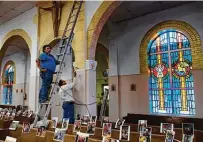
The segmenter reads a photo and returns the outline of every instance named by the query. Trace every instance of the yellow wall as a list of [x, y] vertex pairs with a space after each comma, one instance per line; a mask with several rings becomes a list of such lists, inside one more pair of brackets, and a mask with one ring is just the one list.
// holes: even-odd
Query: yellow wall
[[[72, 44], [72, 46], [75, 51], [75, 55], [76, 63], [77, 67], [82, 68], [84, 68], [85, 59], [84, 57], [85, 51], [84, 53], [85, 41], [85, 36], [84, 17], [84, 3], [83, 3], [80, 14], [79, 15], [78, 20], [76, 24], [74, 32], [75, 34]], [[55, 39], [54, 36], [53, 27], [52, 16], [51, 12], [47, 11], [41, 9], [40, 11], [39, 30], [39, 45], [41, 50], [44, 44], [48, 44]], [[65, 2], [62, 10], [62, 14], [61, 21], [59, 29], [59, 37], [56, 38], [58, 38], [62, 36], [67, 20], [69, 16], [70, 11], [72, 7], [73, 2], [69, 1], [67, 2]], [[52, 5], [47, 2], [47, 5]]]
[[101, 93], [103, 92], [102, 89], [102, 84], [108, 84], [108, 77], [103, 77], [103, 73], [107, 68], [108, 70], [109, 58], [109, 54], [108, 49], [104, 46], [102, 44], [98, 43], [96, 49], [96, 53], [95, 60], [96, 60], [98, 64], [96, 70], [96, 87], [97, 99], [97, 103], [101, 102], [99, 101], [101, 100], [97, 97], [101, 97]]

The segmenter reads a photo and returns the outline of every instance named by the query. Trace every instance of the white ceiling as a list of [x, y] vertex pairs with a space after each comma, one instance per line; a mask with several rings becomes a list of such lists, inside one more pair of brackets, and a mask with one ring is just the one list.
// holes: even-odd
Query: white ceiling
[[126, 20], [133, 19], [139, 17], [144, 16], [148, 14], [160, 11], [167, 9], [176, 7], [190, 2], [192, 1], [124, 1], [126, 2], [122, 2], [121, 4], [114, 12], [111, 16], [109, 20], [113, 22], [118, 22], [118, 23]]
[[1, 25], [12, 19], [25, 12], [33, 8], [34, 6], [35, 8], [35, 1], [29, 1], [23, 0], [25, 1], [0, 1], [0, 25]]

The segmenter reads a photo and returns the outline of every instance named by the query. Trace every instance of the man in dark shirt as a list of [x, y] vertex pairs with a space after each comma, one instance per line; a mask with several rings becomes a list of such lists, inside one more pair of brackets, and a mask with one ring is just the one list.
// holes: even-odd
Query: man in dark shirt
[[40, 74], [42, 81], [42, 85], [39, 94], [39, 103], [46, 103], [44, 102], [48, 101], [48, 92], [51, 86], [52, 81], [53, 79], [53, 75], [55, 71], [57, 63], [58, 63], [54, 57], [51, 53], [51, 47], [48, 45], [44, 45], [43, 48], [43, 53], [41, 53], [39, 57], [36, 61], [37, 65], [40, 70]]

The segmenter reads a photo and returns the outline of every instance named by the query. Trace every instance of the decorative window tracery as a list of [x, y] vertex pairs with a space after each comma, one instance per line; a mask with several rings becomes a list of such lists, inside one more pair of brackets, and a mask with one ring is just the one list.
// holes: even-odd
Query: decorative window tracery
[[192, 68], [192, 58], [190, 44], [188, 39], [183, 33], [173, 29], [170, 29], [159, 32], [157, 37], [155, 39], [151, 40], [148, 46], [148, 55], [149, 75], [150, 73], [149, 82], [149, 87], [150, 113], [161, 113], [179, 115], [194, 115], [195, 113], [194, 85], [193, 81]]

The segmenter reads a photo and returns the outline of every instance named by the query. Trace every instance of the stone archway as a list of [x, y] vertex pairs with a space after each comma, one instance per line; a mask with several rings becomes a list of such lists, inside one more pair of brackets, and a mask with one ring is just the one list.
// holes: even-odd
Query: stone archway
[[[13, 94], [20, 93], [17, 98], [17, 96], [16, 95], [12, 95], [15, 97], [15, 101], [13, 102], [16, 106], [18, 104], [22, 105], [26, 105], [23, 103], [28, 103], [26, 100], [27, 100], [27, 95], [25, 95], [29, 93], [29, 89], [30, 71], [31, 54], [32, 42], [30, 37], [24, 30], [20, 29], [15, 29], [17, 30], [13, 30], [6, 34], [2, 40], [1, 44], [0, 57], [0, 61], [1, 73], [3, 77], [3, 71], [5, 70], [2, 66], [6, 67], [8, 63], [12, 63], [8, 60], [12, 60], [15, 64], [14, 69], [15, 73], [14, 74], [14, 86], [15, 90], [13, 90]], [[22, 98], [26, 98], [24, 102]], [[22, 97], [19, 96], [22, 95]]]
[[97, 10], [94, 15], [88, 27], [87, 34], [88, 39], [87, 40], [88, 50], [88, 58], [89, 60], [93, 60], [95, 59], [95, 55], [97, 43], [98, 39], [100, 35], [100, 33], [103, 27], [110, 16], [114, 11], [122, 2], [120, 1], [104, 1]]
[[28, 33], [21, 29], [17, 29], [13, 30], [6, 34], [3, 39], [1, 43], [0, 50], [1, 50], [4, 45], [5, 43], [6, 45], [6, 41], [10, 38], [14, 36], [18, 36], [17, 35], [22, 37], [26, 42], [27, 43], [30, 50], [30, 52], [32, 47], [31, 44], [32, 46], [32, 41], [29, 35], [28, 34]]
[[0, 66], [1, 68], [1, 63], [5, 53], [9, 44], [9, 42], [17, 37], [21, 37], [26, 43], [28, 45], [29, 51], [30, 52], [32, 47], [31, 44], [32, 46], [32, 41], [29, 35], [28, 34], [28, 33], [21, 29], [17, 29], [13, 30], [6, 34], [3, 39], [1, 43], [0, 50]]

